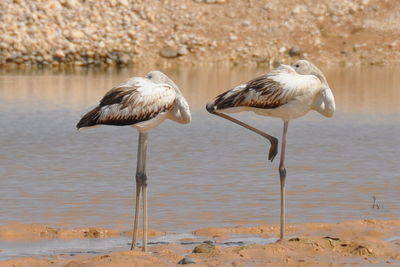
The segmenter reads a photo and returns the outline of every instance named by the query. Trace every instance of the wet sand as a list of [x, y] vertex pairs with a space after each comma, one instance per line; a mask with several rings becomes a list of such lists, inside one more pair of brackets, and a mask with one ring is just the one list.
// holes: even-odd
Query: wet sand
[[[86, 254], [77, 255], [73, 254], [14, 258], [0, 262], [0, 266], [146, 266], [175, 266], [183, 257], [188, 257], [195, 261], [197, 266], [349, 266], [397, 266], [400, 262], [400, 220], [358, 220], [331, 224], [323, 223], [289, 224], [287, 228], [288, 236], [287, 240], [262, 244], [258, 243], [245, 245], [238, 243], [231, 245], [225, 241], [237, 236], [245, 240], [247, 236], [269, 239], [278, 236], [279, 226], [274, 224], [249, 227], [203, 228], [193, 231], [200, 241], [212, 241], [215, 248], [206, 253], [193, 253], [193, 246], [188, 246], [183, 242], [179, 242], [151, 245], [148, 253], [137, 251], [129, 251], [128, 243], [124, 249], [117, 249], [101, 252], [95, 256]], [[39, 239], [60, 238], [105, 238], [117, 235], [130, 235], [129, 232], [94, 227], [77, 229], [58, 229], [39, 224], [19, 224], [9, 224], [0, 228], [0, 240], [24, 240], [28, 242]], [[164, 232], [151, 230], [151, 237], [167, 234]], [[189, 243], [189, 239], [181, 239]]]
[[[11, 223], [6, 225], [0, 226], [0, 240], [15, 241], [31, 240], [50, 239], [54, 238], [63, 239], [90, 238], [104, 238], [113, 237], [119, 235], [127, 235], [131, 236], [132, 232], [130, 231], [122, 231], [113, 229], [109, 229], [97, 227], [89, 227], [69, 229], [64, 229], [60, 228], [52, 227], [42, 224], [36, 224]], [[162, 232], [151, 229], [149, 229], [148, 234], [149, 237], [161, 236], [167, 234], [164, 232]], [[141, 234], [141, 230], [139, 230], [139, 234]]]

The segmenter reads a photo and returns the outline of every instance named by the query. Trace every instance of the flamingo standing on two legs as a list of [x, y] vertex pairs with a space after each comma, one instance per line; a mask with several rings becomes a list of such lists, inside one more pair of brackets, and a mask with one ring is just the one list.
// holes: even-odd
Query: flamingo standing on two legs
[[180, 91], [177, 85], [163, 73], [159, 71], [153, 71], [147, 74], [145, 78], [138, 77], [134, 77], [108, 91], [100, 101], [99, 105], [84, 115], [77, 125], [77, 128], [88, 127], [101, 124], [118, 126], [131, 125], [135, 127], [139, 132], [139, 140], [137, 158], [136, 181], [136, 193], [135, 214], [133, 235], [131, 249], [135, 248], [136, 244], [138, 219], [141, 193], [143, 194], [143, 243], [142, 250], [147, 252], [147, 191], [146, 158], [148, 131], [157, 126], [166, 119], [169, 119], [184, 124], [191, 122], [191, 113], [187, 102]]
[[205, 106], [209, 112], [238, 124], [264, 137], [269, 140], [271, 144], [268, 159], [272, 161], [278, 152], [278, 139], [266, 133], [244, 123], [223, 113], [247, 111], [252, 111], [259, 115], [275, 117], [281, 118], [284, 122], [279, 169], [281, 192], [280, 238], [282, 240], [285, 234], [285, 187], [286, 171], [284, 163], [287, 134], [289, 120], [304, 116], [309, 110], [314, 110], [327, 117], [332, 117], [335, 110], [335, 103], [333, 95], [326, 79], [322, 72], [314, 65], [308, 61], [304, 60], [300, 60], [291, 66], [287, 65], [281, 65], [275, 70], [236, 87], [216, 97], [214, 101]]

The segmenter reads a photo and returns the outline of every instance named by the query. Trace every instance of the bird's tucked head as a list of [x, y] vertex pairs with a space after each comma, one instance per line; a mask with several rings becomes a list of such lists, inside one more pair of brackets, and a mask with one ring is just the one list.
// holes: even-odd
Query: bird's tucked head
[[319, 78], [321, 82], [325, 87], [329, 88], [329, 86], [326, 79], [324, 75], [315, 65], [310, 62], [306, 60], [299, 60], [292, 65], [292, 66], [295, 71], [299, 74], [306, 75], [313, 75]]
[[154, 71], [152, 71], [147, 74], [146, 77], [147, 78], [156, 83], [166, 83], [166, 80], [169, 79], [167, 75], [166, 76], [163, 72], [156, 70]]
[[147, 78], [153, 82], [162, 84], [162, 83], [171, 85], [172, 87], [180, 93], [181, 93], [178, 86], [165, 74], [163, 72], [156, 70], [154, 71], [152, 71], [147, 74], [146, 77]]

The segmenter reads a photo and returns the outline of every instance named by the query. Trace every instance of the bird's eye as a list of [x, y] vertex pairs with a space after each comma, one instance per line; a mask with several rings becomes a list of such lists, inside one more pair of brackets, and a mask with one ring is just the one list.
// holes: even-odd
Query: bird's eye
[[298, 68], [300, 67], [299, 64], [296, 64], [295, 67]]

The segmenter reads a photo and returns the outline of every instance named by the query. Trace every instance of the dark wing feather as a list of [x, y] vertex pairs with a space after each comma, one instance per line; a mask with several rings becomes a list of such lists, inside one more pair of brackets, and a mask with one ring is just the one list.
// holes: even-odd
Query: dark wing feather
[[77, 129], [85, 127], [95, 126], [98, 123], [96, 123], [100, 115], [100, 108], [98, 105], [97, 107], [93, 109], [84, 115], [81, 119], [76, 126], [77, 128]]
[[123, 102], [124, 97], [128, 95], [133, 93], [137, 88], [137, 86], [134, 86], [130, 87], [116, 87], [107, 92], [105, 96], [100, 100], [100, 104], [99, 105], [100, 107], [108, 105], [118, 104]]

